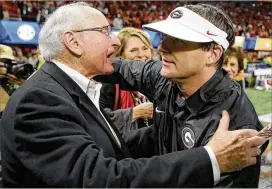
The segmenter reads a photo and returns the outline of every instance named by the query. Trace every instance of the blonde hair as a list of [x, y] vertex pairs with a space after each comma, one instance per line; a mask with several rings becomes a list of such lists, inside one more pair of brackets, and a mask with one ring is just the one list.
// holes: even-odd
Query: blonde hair
[[134, 36], [139, 38], [151, 51], [152, 56], [152, 58], [154, 54], [154, 50], [151, 44], [147, 35], [142, 31], [138, 29], [130, 27], [126, 27], [128, 28], [123, 28], [119, 33], [117, 37], [118, 37], [121, 43], [121, 44], [115, 51], [113, 55], [113, 56], [117, 57], [121, 57], [122, 56], [127, 42], [130, 37]]

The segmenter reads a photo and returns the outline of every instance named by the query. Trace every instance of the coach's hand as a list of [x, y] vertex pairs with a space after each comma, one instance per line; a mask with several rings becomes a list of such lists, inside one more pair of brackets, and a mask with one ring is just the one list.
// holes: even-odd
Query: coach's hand
[[255, 130], [249, 129], [245, 129], [233, 131], [228, 131], [229, 123], [230, 120], [229, 115], [226, 111], [222, 111], [222, 117], [219, 124], [218, 128], [214, 135], [207, 145], [207, 146], [211, 147], [214, 152], [218, 162], [221, 173], [231, 172], [239, 170], [243, 168], [251, 165], [256, 164], [256, 156], [260, 155], [261, 150], [257, 147], [265, 143], [265, 139], [261, 137], [256, 136], [258, 132]]

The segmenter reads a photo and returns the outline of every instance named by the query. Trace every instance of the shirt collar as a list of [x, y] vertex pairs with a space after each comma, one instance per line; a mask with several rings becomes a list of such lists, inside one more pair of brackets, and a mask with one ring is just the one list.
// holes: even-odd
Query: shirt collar
[[218, 91], [221, 87], [219, 89], [218, 84], [222, 83], [220, 81], [223, 79], [227, 72], [220, 68], [215, 73], [207, 82], [192, 95], [188, 98], [186, 100], [186, 105], [190, 112], [194, 114], [198, 113], [204, 105], [208, 99]]
[[89, 87], [90, 88], [94, 88], [96, 83], [94, 80], [91, 80], [86, 77], [77, 71], [62, 63], [54, 59], [51, 61], [54, 63], [70, 77], [75, 81], [84, 92], [85, 93], [87, 93]]

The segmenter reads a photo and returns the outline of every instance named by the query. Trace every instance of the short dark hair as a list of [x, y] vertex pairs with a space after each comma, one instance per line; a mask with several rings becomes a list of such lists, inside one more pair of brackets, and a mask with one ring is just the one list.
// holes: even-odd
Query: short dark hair
[[[224, 11], [217, 7], [207, 4], [199, 4], [195, 5], [185, 5], [184, 7], [196, 13], [213, 24], [215, 26], [228, 34], [227, 38], [226, 38], [229, 43], [229, 47], [233, 45], [235, 41], [235, 34], [234, 30], [233, 23], [230, 18]], [[214, 42], [210, 42], [206, 43], [201, 43], [201, 48], [205, 51], [207, 51], [215, 47], [216, 43]], [[221, 68], [224, 61], [224, 52], [218, 61], [216, 67]]]

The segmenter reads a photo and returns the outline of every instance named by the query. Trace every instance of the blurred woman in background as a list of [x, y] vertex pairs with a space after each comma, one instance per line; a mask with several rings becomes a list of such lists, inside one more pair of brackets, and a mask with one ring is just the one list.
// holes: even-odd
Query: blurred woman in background
[[230, 78], [236, 81], [240, 84], [243, 89], [244, 87], [243, 81], [244, 77], [244, 56], [243, 51], [241, 47], [232, 47], [228, 50], [227, 50], [223, 65], [223, 68], [227, 71]]
[[[151, 120], [153, 116], [153, 104], [149, 102], [147, 98], [138, 91], [125, 91], [120, 89], [118, 84], [111, 84], [103, 83], [101, 90], [100, 100], [100, 104], [107, 112], [121, 133], [151, 125]], [[145, 61], [151, 60], [154, 54], [154, 50], [149, 40], [147, 35], [142, 31], [138, 29], [127, 27], [129, 28], [124, 28], [119, 32], [118, 37], [121, 43], [121, 44], [116, 50], [113, 56], [122, 58], [123, 59]]]

